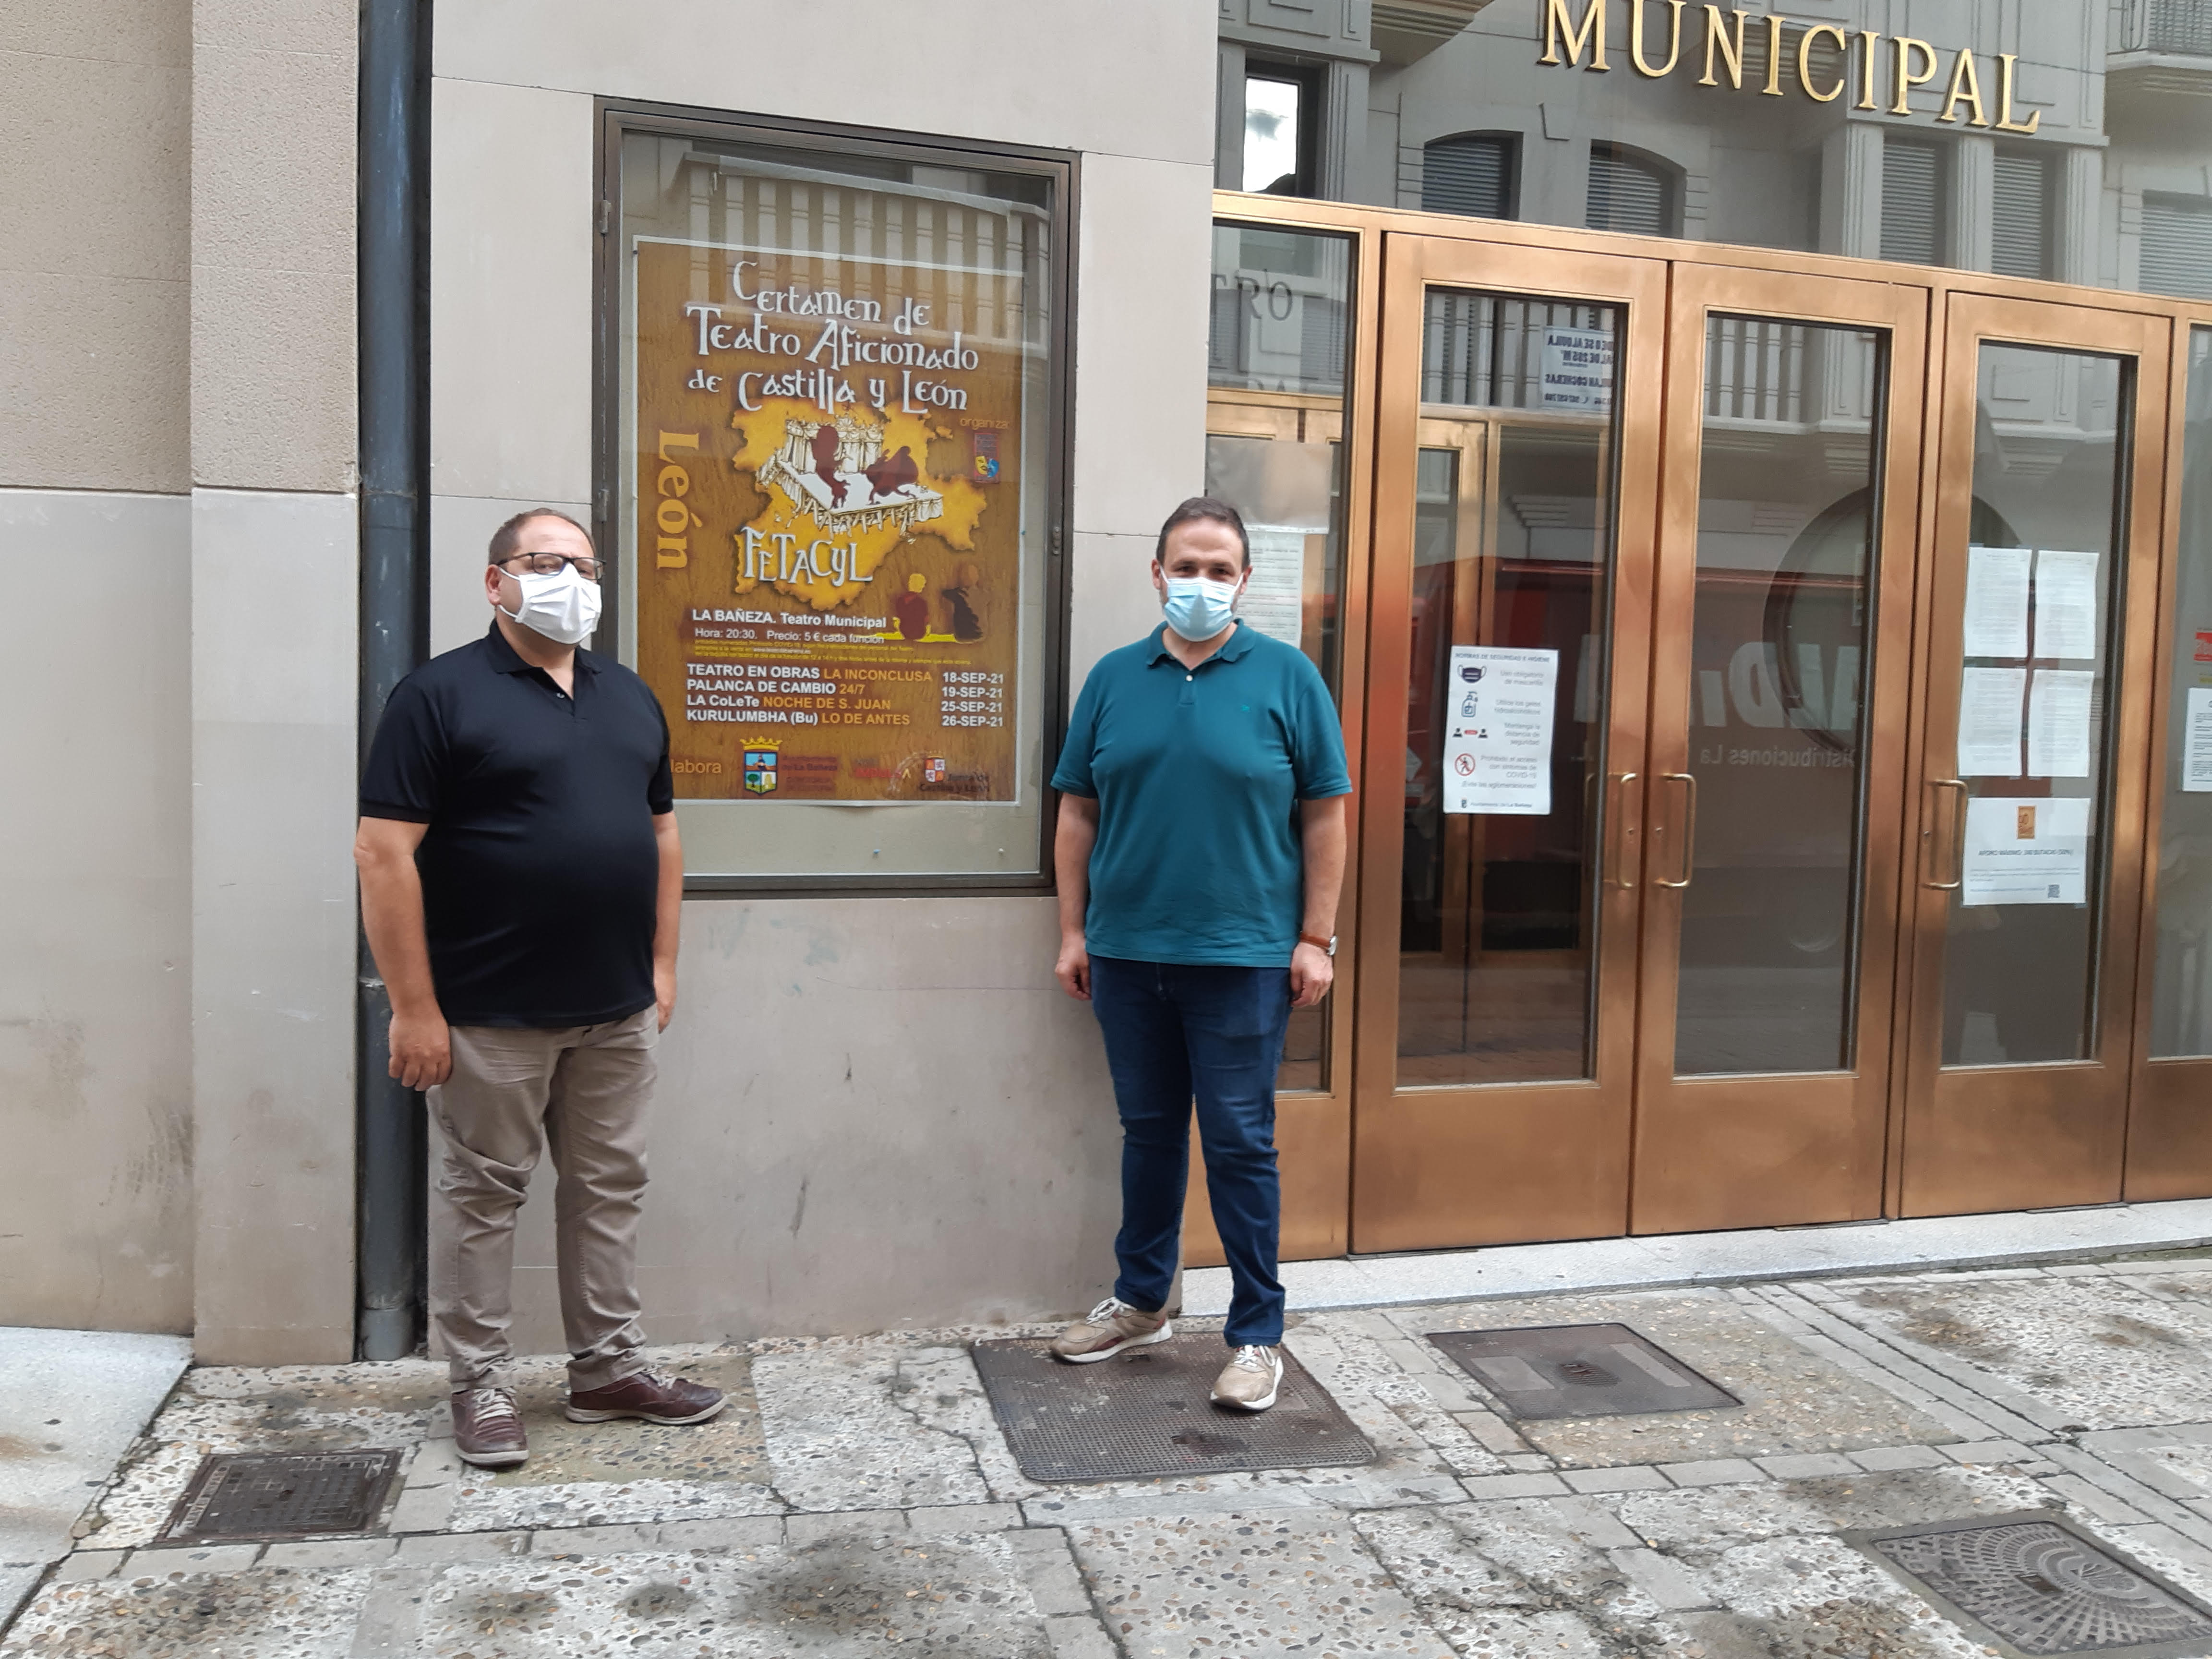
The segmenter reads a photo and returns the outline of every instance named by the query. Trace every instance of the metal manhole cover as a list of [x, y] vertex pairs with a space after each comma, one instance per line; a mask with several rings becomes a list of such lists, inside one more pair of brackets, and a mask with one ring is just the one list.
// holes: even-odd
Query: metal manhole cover
[[278, 1540], [367, 1531], [376, 1521], [399, 1465], [400, 1452], [386, 1449], [327, 1453], [216, 1454], [205, 1456], [160, 1537], [162, 1543]]
[[1375, 1459], [1372, 1445], [1287, 1350], [1277, 1349], [1285, 1366], [1277, 1404], [1265, 1413], [1248, 1413], [1217, 1407], [1209, 1401], [1210, 1387], [1228, 1357], [1217, 1333], [1192, 1333], [1094, 1364], [1073, 1366], [1052, 1359], [1042, 1341], [1016, 1340], [977, 1342], [973, 1358], [1024, 1475], [1038, 1482], [1066, 1483], [1249, 1470], [1360, 1465]]
[[2212, 1634], [2212, 1612], [2162, 1577], [2089, 1537], [2047, 1510], [1916, 1528], [1844, 1534], [1849, 1540], [1897, 1571], [1970, 1632], [2022, 1656], [2090, 1654], [2148, 1659], [2153, 1656], [2204, 1654]]
[[1740, 1406], [1740, 1400], [1622, 1323], [1431, 1333], [1426, 1338], [1498, 1397], [1514, 1419], [1532, 1419], [1668, 1413]]

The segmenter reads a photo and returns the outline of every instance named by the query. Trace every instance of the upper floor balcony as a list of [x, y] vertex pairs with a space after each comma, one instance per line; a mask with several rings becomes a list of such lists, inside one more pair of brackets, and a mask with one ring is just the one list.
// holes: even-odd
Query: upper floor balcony
[[2212, 0], [2126, 0], [2121, 18], [2118, 47], [2107, 63], [2108, 91], [2161, 94], [2212, 98]]

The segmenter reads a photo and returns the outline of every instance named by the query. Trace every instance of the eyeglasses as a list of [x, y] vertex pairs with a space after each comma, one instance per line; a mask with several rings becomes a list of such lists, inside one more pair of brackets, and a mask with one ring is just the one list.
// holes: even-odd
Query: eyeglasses
[[604, 562], [597, 558], [586, 556], [574, 557], [545, 552], [515, 554], [501, 562], [501, 568], [511, 571], [517, 561], [526, 561], [529, 573], [542, 575], [557, 574], [564, 565], [572, 565], [584, 580], [594, 582], [599, 581], [605, 568]]

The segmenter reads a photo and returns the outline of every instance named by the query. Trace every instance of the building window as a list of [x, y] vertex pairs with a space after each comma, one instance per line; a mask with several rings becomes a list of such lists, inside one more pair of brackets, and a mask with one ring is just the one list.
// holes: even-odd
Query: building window
[[2000, 275], [2045, 279], [2052, 274], [2053, 213], [2053, 170], [2047, 157], [2041, 155], [2000, 152], [1994, 159], [1992, 203], [1992, 270]]
[[872, 140], [864, 148], [773, 128], [611, 112], [607, 191], [617, 208], [603, 325], [615, 345], [601, 392], [602, 473], [619, 579], [599, 635], [654, 689], [666, 714], [688, 874], [694, 888], [926, 886], [1036, 890], [1048, 881], [1046, 789], [1060, 725], [1054, 550], [1061, 534], [1062, 328], [1066, 290], [1064, 162], [1007, 152]]
[[1309, 198], [1316, 193], [1316, 159], [1318, 134], [1318, 88], [1312, 76], [1294, 69], [1253, 66], [1245, 80], [1245, 124], [1242, 189], [1249, 191]]
[[2151, 51], [2212, 56], [2212, 7], [2203, 0], [2148, 0], [2145, 7], [2143, 46]]
[[1587, 192], [1586, 222], [1589, 228], [1649, 235], [1675, 235], [1680, 230], [1680, 189], [1677, 172], [1656, 158], [1620, 146], [1595, 143], [1591, 148]]
[[1946, 213], [1942, 149], [1935, 143], [1903, 140], [1886, 135], [1883, 141], [1881, 255], [1881, 258], [1925, 266], [1943, 263]]
[[[2212, 299], [2212, 201], [2203, 198], [2145, 195], [2142, 204], [2139, 286], [2143, 291], [2196, 299]], [[2202, 368], [2192, 368], [2191, 392], [2196, 392]], [[2200, 330], [2196, 337], [2200, 347], [2211, 335]]]
[[1420, 205], [1425, 210], [1497, 219], [1515, 218], [1517, 178], [1517, 140], [1509, 134], [1467, 134], [1437, 140], [1425, 146]]

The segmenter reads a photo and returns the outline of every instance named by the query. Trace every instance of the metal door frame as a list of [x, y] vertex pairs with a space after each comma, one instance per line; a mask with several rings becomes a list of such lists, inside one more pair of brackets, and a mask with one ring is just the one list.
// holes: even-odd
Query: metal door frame
[[1679, 263], [1673, 272], [1662, 529], [1658, 551], [1647, 778], [1688, 775], [1691, 733], [1692, 632], [1696, 596], [1709, 319], [1715, 314], [1867, 329], [1887, 336], [1887, 370], [1877, 384], [1882, 447], [1869, 468], [1879, 501], [1860, 742], [1865, 781], [1860, 805], [1853, 1063], [1823, 1072], [1680, 1077], [1674, 1066], [1682, 893], [1666, 876], [1677, 858], [1690, 878], [1694, 849], [1668, 845], [1674, 790], [1651, 790], [1639, 999], [1632, 1231], [1639, 1234], [1861, 1219], [1881, 1215], [1891, 1073], [1891, 1039], [1912, 652], [1919, 466], [1929, 371], [1926, 296], [1899, 285]]
[[[2136, 1019], [2138, 947], [2143, 916], [2144, 803], [2153, 684], [2137, 664], [2155, 663], [2172, 351], [2171, 319], [2155, 313], [1953, 289], [1944, 294], [1941, 362], [1923, 472], [1933, 514], [1923, 547], [1920, 643], [1915, 676], [1917, 835], [1899, 1013], [1905, 1038], [1901, 1156], [1893, 1188], [1896, 1214], [1945, 1214], [2119, 1201], [2122, 1195]], [[2105, 777], [2108, 802], [2099, 877], [2102, 881], [2092, 1059], [2028, 1066], [1943, 1066], [1942, 975], [1961, 800], [1952, 756], [1961, 668], [1954, 641], [1964, 601], [1981, 345], [1987, 342], [2117, 356], [2133, 361], [2132, 396], [2118, 436], [2124, 517], [2113, 561], [2112, 601], [2121, 608], [2113, 685], [2118, 702]]]
[[[1385, 513], [1399, 511], [1378, 483], [1379, 434], [1385, 420], [1417, 420], [1418, 411], [1379, 408], [1384, 341], [1383, 242], [1477, 245], [1499, 274], [1482, 285], [1523, 290], [1537, 284], [1511, 277], [1521, 251], [1670, 264], [1670, 282], [1703, 275], [1835, 279], [1903, 290], [1924, 309], [1927, 362], [1917, 479], [1893, 478], [1892, 513], [1911, 507], [1913, 535], [1885, 544], [1889, 560], [1912, 571], [1912, 672], [1906, 696], [1907, 780], [1923, 778], [1927, 636], [1935, 579], [1940, 460], [1953, 296], [2078, 307], [2171, 325], [2170, 347], [2161, 362], [2162, 410], [2136, 392], [2130, 585], [2120, 692], [2143, 707], [2116, 735], [2134, 775], [2132, 854], [2139, 869], [2126, 971], [2138, 991], [2148, 985], [2158, 831], [2166, 725], [2181, 468], [2167, 464], [2182, 432], [2189, 327], [2212, 326], [2212, 306], [2153, 295], [1829, 255], [1721, 245], [1217, 191], [1214, 220], [1347, 234], [1357, 246], [1345, 414], [1347, 456], [1341, 707], [1357, 781], [1374, 696], [1389, 665], [1372, 596], [1376, 552]], [[1364, 787], [1354, 798], [1352, 858], [1340, 929], [1346, 945], [1331, 1013], [1329, 1089], [1278, 1097], [1285, 1189], [1285, 1259], [1420, 1246], [1362, 1224], [1352, 1206], [1356, 1190], [1373, 1196], [1355, 1133], [1356, 1108], [1371, 1097], [1372, 984], [1395, 968], [1372, 949], [1376, 913], [1393, 898], [1362, 852], [1378, 827], [1387, 841], [1399, 833], [1396, 798], [1384, 813]], [[2134, 994], [2118, 1047], [2106, 1057], [2127, 1079], [2126, 1197], [2132, 1200], [2212, 1194], [2212, 1124], [2197, 1124], [2212, 1059], [2147, 1061], [2148, 996]], [[1903, 1214], [1910, 1124], [1921, 1102], [1905, 1085], [1915, 1027], [1911, 945], [1922, 866], [1915, 854], [1922, 789], [1905, 789], [1892, 878], [1898, 899], [1880, 1214]], [[1615, 579], [1632, 574], [1624, 524]], [[2155, 448], [2154, 483], [2139, 465]], [[2124, 803], [2114, 799], [2115, 855]], [[1545, 1236], [1582, 1236], [1570, 1224]], [[1863, 1068], [1877, 1059], [1862, 1044]]]

